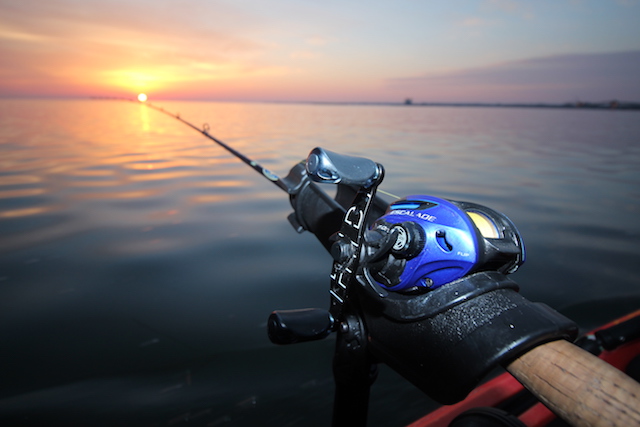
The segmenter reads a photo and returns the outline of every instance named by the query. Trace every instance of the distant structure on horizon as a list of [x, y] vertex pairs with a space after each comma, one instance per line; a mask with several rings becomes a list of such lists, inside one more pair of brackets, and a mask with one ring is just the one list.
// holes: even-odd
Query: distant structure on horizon
[[406, 98], [402, 105], [427, 106], [442, 106], [475, 107], [512, 107], [535, 108], [569, 108], [592, 109], [611, 109], [634, 110], [640, 110], [640, 102], [635, 102], [621, 101], [614, 99], [609, 101], [595, 102], [589, 102], [579, 101], [554, 104], [550, 103], [493, 103], [471, 102], [424, 102], [414, 103], [412, 98]]

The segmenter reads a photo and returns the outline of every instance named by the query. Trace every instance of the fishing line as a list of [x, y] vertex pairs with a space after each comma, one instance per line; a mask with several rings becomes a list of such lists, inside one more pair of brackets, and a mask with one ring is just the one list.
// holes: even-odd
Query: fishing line
[[379, 187], [376, 192], [384, 194], [395, 199], [400, 199], [401, 197], [386, 191], [382, 190]]
[[206, 123], [200, 128], [176, 114], [171, 113], [160, 107], [155, 106], [148, 102], [136, 101], [130, 100], [130, 101], [139, 103], [176, 119], [202, 134], [219, 145], [251, 167], [270, 181], [289, 194], [289, 187], [274, 173], [244, 155], [209, 133], [210, 128], [208, 124]]

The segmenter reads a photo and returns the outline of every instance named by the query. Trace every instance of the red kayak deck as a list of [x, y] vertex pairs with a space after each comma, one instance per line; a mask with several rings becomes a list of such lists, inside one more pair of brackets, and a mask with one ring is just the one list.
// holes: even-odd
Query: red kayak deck
[[[480, 407], [496, 407], [519, 393], [524, 392], [524, 387], [510, 374], [506, 372], [474, 389], [464, 400], [453, 405], [443, 406], [407, 426], [409, 427], [446, 427], [460, 414], [470, 409]], [[603, 351], [598, 357], [613, 366], [623, 371], [634, 358], [640, 354], [640, 338], [619, 347], [612, 351]], [[538, 402], [517, 416], [527, 427], [538, 427], [545, 426], [556, 418], [554, 414], [542, 404]], [[640, 315], [640, 309], [616, 320], [591, 331], [587, 335], [593, 334], [599, 330], [608, 328], [631, 319]]]

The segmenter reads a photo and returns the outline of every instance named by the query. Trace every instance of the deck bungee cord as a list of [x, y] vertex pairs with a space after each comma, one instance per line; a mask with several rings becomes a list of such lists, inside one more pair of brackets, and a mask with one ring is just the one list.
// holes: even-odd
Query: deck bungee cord
[[[268, 336], [273, 343], [283, 345], [323, 339], [334, 333], [336, 340], [333, 368], [335, 386], [332, 426], [366, 426], [370, 388], [376, 378], [378, 363], [386, 364], [433, 399], [447, 405], [467, 401], [469, 393], [496, 367], [503, 367], [557, 415], [575, 426], [640, 426], [640, 384], [590, 353], [571, 343], [578, 335], [577, 324], [544, 304], [531, 302], [518, 293], [519, 286], [508, 277], [526, 261], [523, 241], [513, 222], [501, 213], [476, 203], [450, 200], [427, 195], [412, 195], [388, 204], [375, 194], [384, 177], [384, 166], [369, 159], [344, 155], [316, 147], [282, 179], [210, 134], [208, 124], [200, 128], [180, 117], [148, 103], [141, 104], [173, 117], [206, 136], [287, 192], [294, 212], [287, 217], [297, 232], [309, 231], [315, 235], [334, 259], [329, 281], [329, 309], [275, 310], [268, 319]], [[457, 419], [455, 426], [525, 426], [517, 417], [492, 411], [483, 411]], [[334, 198], [326, 194], [317, 183], [334, 184], [338, 187]], [[425, 419], [423, 426], [446, 426], [455, 412], [446, 411], [446, 424]], [[637, 341], [637, 331], [628, 335]], [[637, 330], [639, 321], [631, 321]], [[467, 409], [464, 403], [457, 409]]]

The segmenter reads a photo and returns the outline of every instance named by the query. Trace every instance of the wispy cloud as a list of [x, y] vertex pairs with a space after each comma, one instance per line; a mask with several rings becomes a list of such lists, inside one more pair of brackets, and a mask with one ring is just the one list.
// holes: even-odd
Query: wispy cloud
[[458, 22], [458, 25], [465, 27], [477, 28], [478, 27], [484, 27], [492, 25], [493, 24], [489, 21], [483, 18], [477, 17], [468, 17]]
[[[601, 74], [614, 74], [617, 68], [607, 65], [579, 64], [579, 60], [548, 56], [563, 52], [603, 52], [640, 50], [640, 31], [636, 21], [638, 6], [630, 0], [535, 2], [511, 0], [469, 0], [461, 5], [443, 0], [420, 2], [413, 0], [363, 3], [351, 0], [323, 3], [276, 0], [266, 3], [259, 0], [0, 0], [0, 97], [9, 94], [73, 95], [130, 93], [135, 90], [153, 91], [156, 96], [190, 96], [207, 91], [215, 97], [222, 92], [231, 99], [241, 89], [257, 98], [360, 99], [374, 100], [414, 98], [450, 100], [524, 95], [544, 98], [562, 81], [567, 84], [553, 93], [567, 97], [590, 97], [595, 94], [594, 75], [589, 69], [605, 69]], [[600, 92], [619, 97], [607, 78], [599, 79], [605, 83]], [[517, 62], [503, 62], [525, 55], [535, 59]], [[389, 86], [380, 83], [393, 76], [410, 76], [391, 80]]]
[[535, 15], [532, 8], [532, 5], [526, 2], [519, 1], [515, 0], [488, 0], [487, 4], [489, 8], [500, 10], [509, 14], [519, 16], [523, 18], [530, 19], [534, 17]]
[[305, 50], [307, 51], [296, 51], [291, 53], [290, 56], [293, 59], [303, 59], [307, 60], [312, 59], [316, 59], [321, 55], [317, 52], [316, 52]]
[[561, 55], [506, 62], [485, 67], [459, 70], [444, 74], [436, 74], [392, 79], [388, 81], [390, 86], [420, 93], [427, 97], [431, 94], [459, 94], [469, 101], [476, 99], [491, 99], [497, 102], [564, 102], [578, 99], [597, 101], [612, 99], [640, 100], [640, 86], [637, 79], [640, 74], [640, 51], [614, 53]]
[[318, 36], [314, 36], [306, 39], [306, 43], [312, 46], [324, 46], [328, 44], [333, 40], [331, 39], [326, 37]]
[[[180, 8], [169, 8], [143, 1], [118, 4], [98, 2], [76, 2], [72, 0], [51, 0], [43, 3], [32, 0], [23, 0], [10, 5], [3, 5], [0, 17], [0, 55], [3, 59], [0, 69], [0, 77], [7, 84], [0, 83], [0, 90], [6, 93], [14, 91], [31, 91], [43, 94], [54, 94], [69, 89], [69, 85], [83, 87], [88, 91], [117, 90], [141, 90], [148, 86], [161, 87], [186, 81], [272, 74], [277, 66], [261, 64], [261, 55], [272, 48], [258, 39], [244, 36], [241, 32], [224, 32], [225, 24], [213, 25], [207, 20], [194, 17], [194, 9], [189, 9], [189, 0]], [[232, 18], [239, 28], [248, 23], [259, 24], [249, 15], [244, 17], [231, 6], [217, 8], [217, 19]], [[38, 14], [29, 13], [29, 8], [39, 10]]]

